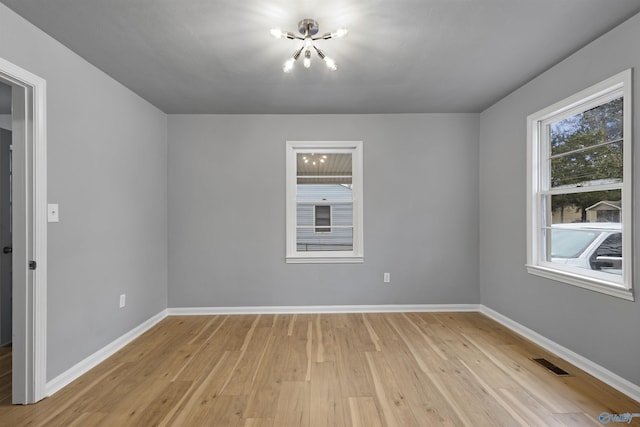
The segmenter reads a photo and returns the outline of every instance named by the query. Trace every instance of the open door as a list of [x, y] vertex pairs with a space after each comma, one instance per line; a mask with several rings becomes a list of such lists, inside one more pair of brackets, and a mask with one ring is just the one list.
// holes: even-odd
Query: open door
[[[13, 302], [12, 307], [12, 404], [34, 403], [46, 397], [46, 274], [47, 269], [46, 236], [47, 217], [46, 196], [46, 96], [46, 85], [44, 80], [0, 57], [0, 81], [12, 87], [12, 109], [11, 194], [12, 244], [6, 247], [11, 247], [12, 291]], [[0, 250], [6, 246], [1, 242]]]
[[0, 347], [8, 346], [12, 340], [12, 258], [11, 209], [11, 156], [12, 134], [10, 130], [0, 128]]

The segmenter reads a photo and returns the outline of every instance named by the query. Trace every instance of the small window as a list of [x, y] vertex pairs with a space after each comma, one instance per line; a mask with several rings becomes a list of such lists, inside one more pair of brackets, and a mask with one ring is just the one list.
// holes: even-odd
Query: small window
[[311, 262], [363, 262], [362, 185], [362, 142], [289, 142], [287, 144], [287, 216], [286, 220], [287, 240], [287, 248], [286, 261], [290, 263]]
[[315, 233], [331, 233], [331, 205], [315, 205]]
[[530, 116], [528, 120], [528, 175], [527, 268], [530, 273], [626, 299], [633, 300], [632, 277], [632, 220], [631, 95], [631, 70], [628, 70]]

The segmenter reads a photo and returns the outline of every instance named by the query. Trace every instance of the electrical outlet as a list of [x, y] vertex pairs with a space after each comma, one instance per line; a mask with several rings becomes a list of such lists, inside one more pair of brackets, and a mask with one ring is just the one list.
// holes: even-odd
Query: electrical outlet
[[121, 308], [125, 307], [126, 303], [126, 294], [121, 294], [120, 297], [119, 307]]
[[390, 283], [390, 273], [384, 273], [383, 275], [383, 279], [384, 283]]

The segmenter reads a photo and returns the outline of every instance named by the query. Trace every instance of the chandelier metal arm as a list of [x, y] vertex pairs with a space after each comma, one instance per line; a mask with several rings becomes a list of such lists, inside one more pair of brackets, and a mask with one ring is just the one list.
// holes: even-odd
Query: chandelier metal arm
[[326, 56], [323, 51], [322, 51], [314, 45], [313, 46], [313, 47], [319, 56], [320, 58], [324, 60]]
[[304, 49], [304, 47], [303, 45], [300, 49], [296, 50], [292, 56], [293, 59], [296, 60], [298, 59]]
[[285, 32], [284, 34], [284, 38], [291, 39], [304, 40], [304, 37], [298, 36], [291, 32]]
[[312, 40], [319, 40], [323, 39], [325, 40], [330, 39], [334, 37], [332, 33], [326, 33], [320, 36], [314, 37], [313, 36]]

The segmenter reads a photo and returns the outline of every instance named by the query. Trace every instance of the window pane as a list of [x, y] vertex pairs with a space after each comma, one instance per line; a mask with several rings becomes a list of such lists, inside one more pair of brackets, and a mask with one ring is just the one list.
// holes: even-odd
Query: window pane
[[313, 227], [309, 228], [298, 228], [296, 237], [297, 251], [301, 252], [316, 251], [353, 251], [353, 230], [351, 227], [347, 228], [341, 228], [331, 227], [330, 233], [315, 233]]
[[623, 98], [621, 97], [602, 105], [553, 123], [549, 126], [551, 146], [551, 154], [555, 155], [587, 147], [606, 142], [619, 140], [623, 138]]
[[318, 183], [327, 184], [351, 184], [352, 168], [352, 153], [328, 153], [324, 154], [310, 153], [297, 153], [297, 184], [304, 184]]
[[551, 159], [551, 187], [556, 188], [566, 186], [586, 187], [587, 186], [622, 182], [623, 172], [623, 146], [622, 142], [615, 142], [560, 156]]
[[553, 263], [591, 270], [596, 270], [618, 276], [622, 274], [622, 235], [619, 228], [615, 231], [602, 229], [579, 229], [563, 225], [550, 229], [550, 242], [547, 260]]
[[599, 234], [599, 232], [591, 230], [552, 228], [551, 249], [551, 257], [566, 259], [579, 257], [596, 238]]
[[602, 191], [550, 196], [551, 228], [545, 230], [544, 237], [546, 244], [546, 260], [550, 262], [575, 267], [604, 272], [616, 275], [621, 275], [622, 271], [621, 196], [621, 190]]
[[601, 191], [577, 193], [550, 196], [551, 203], [550, 207], [551, 215], [551, 220], [546, 223], [556, 224], [579, 223], [595, 223], [600, 222], [617, 223], [621, 223], [621, 211], [622, 207], [621, 196], [621, 190], [612, 190], [608, 191]]

